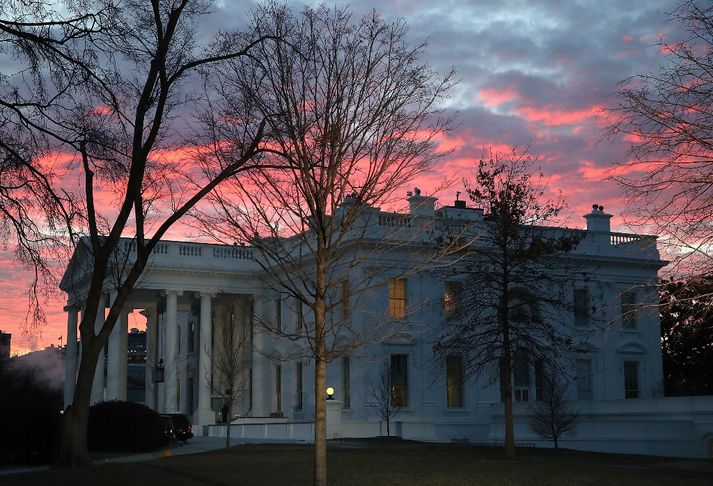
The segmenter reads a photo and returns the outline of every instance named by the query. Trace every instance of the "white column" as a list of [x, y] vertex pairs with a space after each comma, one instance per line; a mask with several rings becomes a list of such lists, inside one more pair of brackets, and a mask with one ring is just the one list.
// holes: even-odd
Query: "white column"
[[[127, 392], [127, 368], [128, 352], [127, 348], [128, 340], [128, 313], [126, 309], [122, 309], [118, 319], [109, 337], [107, 367], [107, 399], [112, 400], [126, 400]], [[110, 296], [110, 303], [113, 305], [117, 296], [117, 292], [112, 292]]]
[[150, 309], [146, 309], [141, 313], [147, 318], [146, 335], [146, 357], [145, 364], [146, 368], [145, 379], [145, 403], [150, 409], [157, 410], [155, 387], [155, 368], [158, 361], [156, 357], [157, 347], [157, 311], [154, 307]]
[[260, 324], [260, 319], [265, 317], [265, 298], [260, 295], [254, 295], [252, 310], [255, 315], [253, 319], [252, 352], [252, 416], [269, 416], [270, 412], [270, 398], [271, 388], [270, 384], [273, 383], [271, 372], [273, 372], [270, 360], [263, 354], [265, 347], [265, 337], [264, 330]]
[[[98, 360], [96, 366], [95, 374], [92, 386], [91, 399], [91, 404], [97, 403], [104, 400], [104, 378], [105, 356], [105, 346], [99, 352]], [[105, 321], [106, 296], [102, 294], [99, 301], [95, 323], [95, 333], [99, 332], [103, 326]]]
[[188, 390], [187, 369], [188, 355], [187, 351], [188, 345], [188, 322], [184, 317], [177, 328], [180, 334], [179, 345], [178, 370], [179, 388], [179, 412], [189, 415], [193, 412], [188, 410]]
[[75, 306], [69, 305], [65, 308], [68, 314], [68, 318], [66, 338], [65, 357], [64, 407], [69, 406], [72, 402], [76, 381], [77, 359], [77, 333], [78, 311]]
[[164, 354], [165, 378], [164, 387], [164, 411], [167, 413], [178, 413], [177, 380], [177, 298], [180, 292], [174, 291], [166, 291], [166, 328]]
[[212, 376], [212, 294], [208, 293], [200, 293], [200, 312], [199, 337], [198, 344], [199, 362], [197, 382], [198, 384], [198, 408], [196, 412], [194, 420], [197, 424], [202, 425], [211, 424], [215, 422], [215, 414], [211, 409], [212, 383], [211, 374]]

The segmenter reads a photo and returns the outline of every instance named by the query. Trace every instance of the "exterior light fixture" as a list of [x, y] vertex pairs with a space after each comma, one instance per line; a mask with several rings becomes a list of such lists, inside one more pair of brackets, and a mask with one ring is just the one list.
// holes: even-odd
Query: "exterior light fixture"
[[164, 375], [165, 367], [164, 369], [163, 359], [161, 358], [158, 363], [155, 370], [155, 382], [158, 383], [163, 383], [164, 381]]
[[327, 395], [327, 400], [334, 400], [334, 390], [332, 387], [328, 387], [326, 391]]

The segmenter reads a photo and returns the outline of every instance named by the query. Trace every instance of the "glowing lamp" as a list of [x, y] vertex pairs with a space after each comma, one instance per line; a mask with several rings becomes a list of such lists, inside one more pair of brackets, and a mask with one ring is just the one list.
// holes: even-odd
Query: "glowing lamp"
[[326, 391], [327, 395], [327, 400], [333, 400], [334, 398], [334, 390], [332, 387], [328, 387]]

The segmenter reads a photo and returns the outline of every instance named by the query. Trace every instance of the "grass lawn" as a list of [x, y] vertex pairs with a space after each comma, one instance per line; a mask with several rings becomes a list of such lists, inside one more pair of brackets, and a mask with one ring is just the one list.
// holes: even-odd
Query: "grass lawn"
[[[713, 461], [689, 460], [540, 449], [520, 449], [516, 460], [503, 460], [499, 449], [458, 444], [431, 444], [401, 441], [357, 440], [331, 443], [328, 453], [329, 483], [335, 485], [525, 485], [627, 485], [713, 485]], [[108, 464], [69, 470], [51, 470], [20, 474], [0, 476], [1, 485], [94, 485], [150, 486], [169, 485], [291, 485], [312, 484], [311, 446], [302, 445], [268, 444], [239, 445], [231, 449], [199, 454], [169, 457], [150, 461], [119, 464]]]

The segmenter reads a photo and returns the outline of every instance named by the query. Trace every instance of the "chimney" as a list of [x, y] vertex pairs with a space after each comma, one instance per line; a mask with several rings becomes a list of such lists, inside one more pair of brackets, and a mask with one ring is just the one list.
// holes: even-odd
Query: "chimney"
[[613, 215], [604, 213], [604, 207], [595, 203], [592, 207], [592, 212], [583, 216], [587, 222], [587, 231], [607, 233], [611, 232], [610, 225], [610, 220]]
[[422, 196], [421, 191], [417, 186], [412, 193], [410, 190], [407, 194], [407, 201], [409, 202], [410, 214], [414, 216], [427, 217], [434, 217], [436, 197]]

